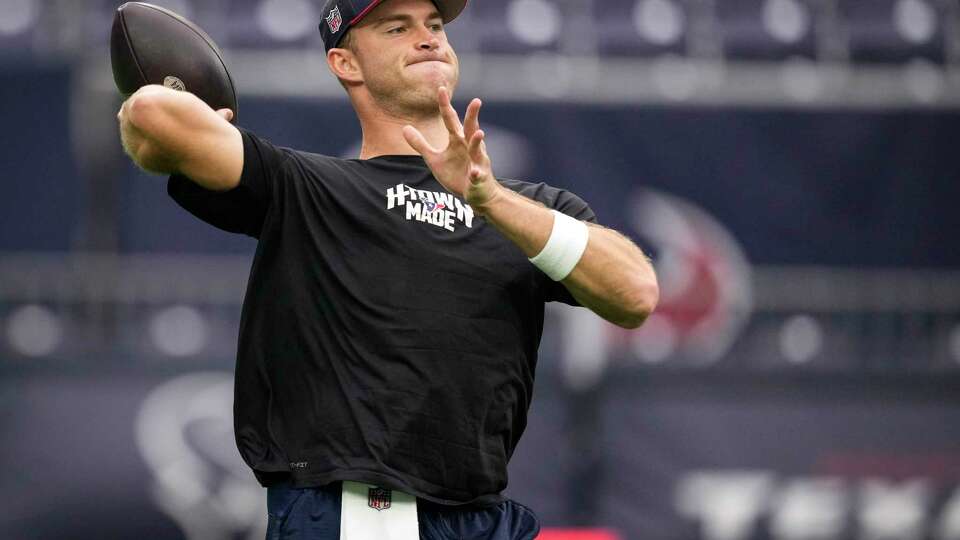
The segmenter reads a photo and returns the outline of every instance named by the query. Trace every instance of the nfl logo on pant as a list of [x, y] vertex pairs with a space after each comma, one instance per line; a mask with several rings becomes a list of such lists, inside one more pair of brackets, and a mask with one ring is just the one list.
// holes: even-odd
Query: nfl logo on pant
[[391, 506], [392, 491], [388, 489], [376, 487], [368, 489], [368, 506], [378, 511], [389, 509]]

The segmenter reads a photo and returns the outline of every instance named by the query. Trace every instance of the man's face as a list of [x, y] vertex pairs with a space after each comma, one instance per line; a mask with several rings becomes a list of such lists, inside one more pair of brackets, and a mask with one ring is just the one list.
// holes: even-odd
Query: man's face
[[453, 91], [459, 79], [459, 66], [457, 57], [447, 40], [440, 14], [431, 0], [387, 0], [378, 6], [350, 31], [354, 33], [354, 48], [367, 88], [376, 101], [385, 109], [400, 114], [434, 113], [437, 109], [437, 89], [442, 85]]

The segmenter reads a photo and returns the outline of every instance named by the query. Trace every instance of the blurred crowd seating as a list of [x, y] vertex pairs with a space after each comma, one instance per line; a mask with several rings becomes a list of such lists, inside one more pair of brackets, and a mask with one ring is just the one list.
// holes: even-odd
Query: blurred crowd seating
[[[950, 0], [476, 0], [457, 24], [456, 38], [461, 52], [519, 55], [542, 51], [609, 57], [654, 57], [667, 54], [704, 58], [752, 61], [782, 60], [793, 57], [857, 63], [899, 63], [919, 59], [938, 64], [957, 62], [960, 55], [960, 5]], [[224, 48], [280, 49], [321, 47], [316, 30], [323, 2], [316, 0], [155, 0], [156, 4], [166, 6], [198, 22]], [[0, 50], [5, 57], [32, 53], [70, 55], [105, 45], [116, 0], [78, 0], [66, 3], [49, 0], [8, 0], [0, 17]]]

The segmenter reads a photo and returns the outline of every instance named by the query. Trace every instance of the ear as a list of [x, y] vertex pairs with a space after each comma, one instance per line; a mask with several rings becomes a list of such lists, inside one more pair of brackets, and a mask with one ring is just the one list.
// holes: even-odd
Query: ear
[[363, 75], [356, 55], [350, 49], [334, 48], [327, 52], [327, 60], [328, 66], [332, 73], [339, 79], [345, 82], [358, 83], [364, 82]]

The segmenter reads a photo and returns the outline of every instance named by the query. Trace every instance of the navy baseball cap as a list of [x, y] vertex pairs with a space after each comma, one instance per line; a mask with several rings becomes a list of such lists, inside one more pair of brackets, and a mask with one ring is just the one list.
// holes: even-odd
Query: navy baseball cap
[[[320, 23], [319, 28], [325, 47], [327, 51], [338, 46], [343, 37], [351, 27], [358, 23], [377, 6], [385, 0], [328, 0], [322, 12], [324, 20]], [[461, 13], [468, 0], [432, 0], [438, 9], [444, 24], [451, 22]]]

